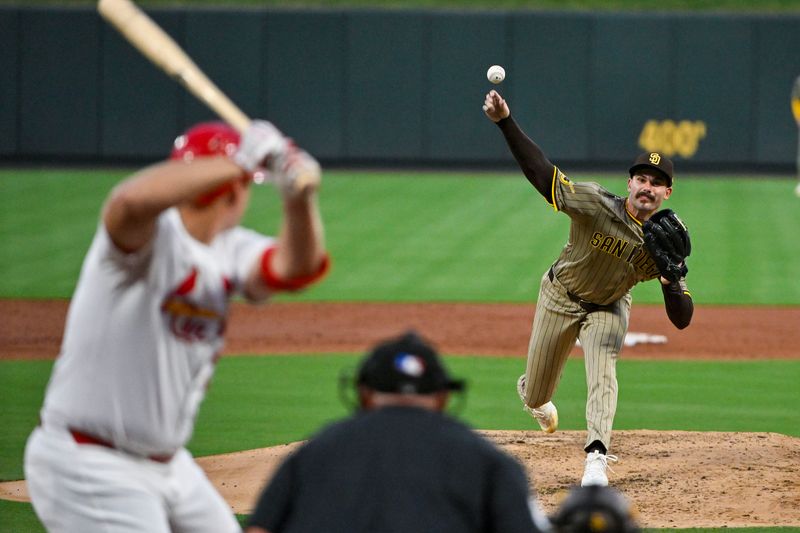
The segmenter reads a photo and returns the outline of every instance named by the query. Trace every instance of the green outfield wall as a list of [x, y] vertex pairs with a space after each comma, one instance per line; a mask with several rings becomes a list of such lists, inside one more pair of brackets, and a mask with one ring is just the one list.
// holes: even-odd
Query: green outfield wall
[[[502, 12], [394, 10], [203, 9], [148, 9], [148, 13], [174, 37], [218, 85], [250, 115], [270, 119], [327, 163], [359, 165], [508, 165], [511, 159], [501, 138], [481, 113], [483, 94], [491, 87], [484, 74], [491, 63], [505, 65], [509, 77], [498, 87], [509, 100], [516, 118], [559, 164], [614, 165], [627, 162], [640, 150], [656, 150], [671, 154], [683, 170], [773, 169], [792, 172], [797, 158], [797, 129], [790, 111], [789, 92], [800, 69], [800, 15], [508, 11]], [[163, 157], [173, 137], [188, 125], [214, 116], [178, 85], [145, 60], [89, 7], [76, 8], [0, 6], [0, 157], [7, 162], [46, 160], [103, 162], [148, 160]]]

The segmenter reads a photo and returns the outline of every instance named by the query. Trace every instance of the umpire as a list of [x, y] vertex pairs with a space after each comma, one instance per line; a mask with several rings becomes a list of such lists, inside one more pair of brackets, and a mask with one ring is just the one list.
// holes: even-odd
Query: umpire
[[549, 524], [529, 491], [526, 475], [521, 465], [463, 424], [444, 413], [451, 391], [464, 391], [464, 381], [450, 379], [434, 348], [412, 331], [380, 343], [362, 360], [355, 383], [360, 410], [351, 417], [325, 428], [284, 462], [262, 494], [251, 517], [247, 533], [283, 533], [316, 531], [357, 533], [362, 532], [438, 532], [535, 532], [548, 528]]

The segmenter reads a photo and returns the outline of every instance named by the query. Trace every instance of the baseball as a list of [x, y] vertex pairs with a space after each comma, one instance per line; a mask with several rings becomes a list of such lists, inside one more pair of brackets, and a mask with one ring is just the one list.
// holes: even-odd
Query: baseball
[[488, 69], [487, 74], [487, 78], [490, 82], [494, 84], [498, 84], [504, 80], [505, 76], [505, 71], [503, 67], [498, 65], [493, 65]]

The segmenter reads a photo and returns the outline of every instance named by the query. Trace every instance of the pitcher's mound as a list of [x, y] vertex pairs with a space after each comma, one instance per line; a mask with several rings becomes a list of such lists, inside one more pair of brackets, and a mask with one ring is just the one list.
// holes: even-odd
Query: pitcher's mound
[[[622, 491], [630, 500], [638, 513], [640, 525], [651, 528], [682, 528], [772, 526], [800, 526], [800, 439], [772, 433], [676, 432], [638, 430], [614, 432], [611, 453], [620, 457], [609, 474], [610, 484]], [[546, 511], [552, 513], [571, 487], [579, 482], [583, 472], [585, 455], [582, 450], [586, 432], [568, 431], [547, 435], [537, 431], [485, 431], [484, 434], [523, 463]]]

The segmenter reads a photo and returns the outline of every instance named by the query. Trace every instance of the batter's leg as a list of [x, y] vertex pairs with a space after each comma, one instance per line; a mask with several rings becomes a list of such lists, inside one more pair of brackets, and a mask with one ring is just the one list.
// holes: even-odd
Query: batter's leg
[[35, 512], [50, 533], [84, 532], [129, 533], [135, 532], [170, 533], [164, 505], [163, 491], [166, 484], [159, 476], [140, 467], [142, 460], [131, 458], [120, 452], [94, 445], [77, 445], [67, 431], [54, 431], [37, 428], [30, 437], [26, 446], [24, 464], [27, 484]]
[[552, 283], [546, 273], [542, 279], [529, 344], [525, 378], [525, 403], [530, 407], [538, 407], [551, 400], [559, 383], [563, 368], [577, 338], [581, 320], [585, 314], [577, 304], [570, 300], [565, 289], [555, 279]]
[[182, 449], [173, 460], [171, 478], [176, 490], [171, 496], [169, 503], [170, 511], [170, 521], [173, 533], [240, 533], [241, 529], [231, 509], [209, 480], [205, 473], [195, 461], [187, 450]]
[[587, 388], [586, 418], [588, 431], [587, 435], [586, 446], [597, 440], [603, 443], [607, 450], [610, 449], [612, 428], [617, 405], [618, 389], [616, 374], [616, 363], [623, 344], [628, 325], [630, 306], [630, 296], [626, 296], [609, 309], [592, 312], [587, 315], [579, 335], [584, 354]]

